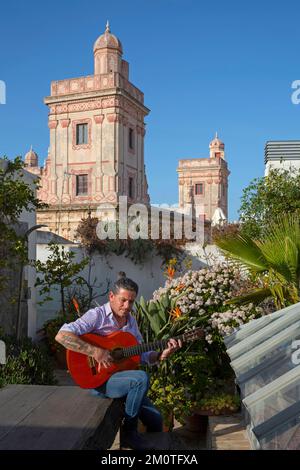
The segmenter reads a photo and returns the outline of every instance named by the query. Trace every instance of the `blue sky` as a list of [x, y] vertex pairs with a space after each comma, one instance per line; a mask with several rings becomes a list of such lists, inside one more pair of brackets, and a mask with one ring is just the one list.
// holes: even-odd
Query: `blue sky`
[[93, 74], [93, 43], [105, 28], [105, 22], [109, 19], [112, 31], [123, 43], [124, 57], [130, 64], [130, 80], [145, 93], [145, 105], [152, 110], [147, 119], [147, 131], [145, 143], [145, 156], [151, 202], [175, 204], [178, 200], [177, 163], [180, 158], [208, 157], [208, 146], [216, 130], [225, 144], [226, 157], [231, 173], [229, 183], [229, 218], [236, 219], [242, 190], [253, 178], [264, 175], [264, 145], [267, 140], [300, 139], [300, 105], [291, 104], [292, 82], [300, 78], [300, 4], [295, 1], [245, 1], [155, 0], [115, 0], [111, 2], [100, 0], [69, 0], [21, 1], [1, 2], [0, 55], [0, 80], [5, 81], [7, 89], [7, 104], [0, 106], [0, 155], [24, 155], [32, 143], [42, 163], [47, 153], [49, 138], [47, 123], [47, 108], [43, 103], [43, 98], [50, 94], [50, 81]]

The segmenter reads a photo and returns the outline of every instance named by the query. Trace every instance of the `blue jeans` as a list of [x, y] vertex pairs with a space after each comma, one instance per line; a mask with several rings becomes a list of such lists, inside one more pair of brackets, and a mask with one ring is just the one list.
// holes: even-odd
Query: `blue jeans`
[[95, 395], [106, 398], [118, 398], [126, 396], [125, 405], [125, 412], [128, 416], [133, 418], [138, 416], [139, 418], [146, 427], [148, 432], [158, 432], [162, 431], [162, 417], [158, 410], [154, 406], [147, 396], [147, 392], [149, 387], [149, 378], [145, 371], [139, 370], [127, 370], [125, 371], [117, 372], [108, 379], [106, 383], [96, 389], [92, 390], [92, 394]]

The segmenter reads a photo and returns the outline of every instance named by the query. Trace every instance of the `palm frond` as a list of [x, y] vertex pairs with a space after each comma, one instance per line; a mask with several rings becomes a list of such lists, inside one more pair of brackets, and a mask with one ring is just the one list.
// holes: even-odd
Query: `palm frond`
[[244, 305], [250, 303], [252, 303], [256, 305], [260, 303], [267, 298], [272, 296], [272, 292], [270, 288], [260, 288], [252, 291], [248, 292], [243, 295], [238, 296], [228, 300], [225, 303], [225, 305], [231, 305], [229, 304], [238, 305]]
[[278, 218], [270, 225], [267, 237], [263, 240], [258, 241], [257, 243], [265, 257], [273, 268], [275, 270], [282, 274], [287, 281], [296, 283], [299, 276], [300, 269], [299, 262], [300, 238], [300, 224], [299, 215], [295, 214], [287, 214], [279, 218]]
[[289, 213], [279, 217], [270, 222], [268, 232], [264, 231], [264, 237], [258, 240], [254, 240], [247, 236], [242, 234], [232, 235], [224, 239], [220, 239], [215, 243], [232, 259], [239, 262], [241, 266], [248, 268], [249, 271], [260, 278], [265, 287], [262, 289], [257, 289], [242, 296], [237, 297], [227, 302], [239, 304], [252, 302], [257, 303], [267, 296], [272, 295], [278, 308], [299, 301], [300, 271], [300, 211], [292, 214]]
[[266, 271], [268, 268], [268, 263], [261, 250], [257, 243], [249, 237], [245, 235], [239, 234], [234, 234], [230, 236], [216, 241], [217, 246], [230, 258], [235, 260], [245, 267], [246, 267], [251, 271], [255, 273]]
[[297, 246], [289, 237], [285, 237], [285, 257], [286, 263], [291, 274], [291, 280], [295, 285], [297, 282], [297, 276], [299, 268], [299, 252], [297, 248]]

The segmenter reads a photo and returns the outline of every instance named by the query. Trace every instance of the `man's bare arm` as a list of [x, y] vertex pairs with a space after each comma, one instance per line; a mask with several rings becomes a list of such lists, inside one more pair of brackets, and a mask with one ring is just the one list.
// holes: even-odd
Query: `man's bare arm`
[[108, 367], [111, 365], [112, 361], [109, 350], [94, 346], [82, 340], [72, 332], [61, 331], [56, 335], [55, 340], [61, 344], [66, 348], [71, 350], [77, 352], [91, 356], [98, 362], [98, 371], [103, 367]]
[[64, 347], [73, 351], [82, 353], [91, 356], [95, 355], [94, 354], [96, 349], [98, 349], [98, 348], [82, 340], [72, 332], [61, 331], [56, 335], [55, 340], [64, 346]]

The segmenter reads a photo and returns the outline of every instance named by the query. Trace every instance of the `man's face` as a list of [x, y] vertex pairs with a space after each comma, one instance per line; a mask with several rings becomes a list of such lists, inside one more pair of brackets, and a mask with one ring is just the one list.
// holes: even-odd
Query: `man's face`
[[110, 291], [109, 295], [109, 299], [111, 308], [114, 313], [115, 314], [120, 317], [123, 317], [128, 315], [132, 309], [134, 302], [136, 298], [136, 295], [134, 291], [130, 291], [121, 288], [116, 294]]

